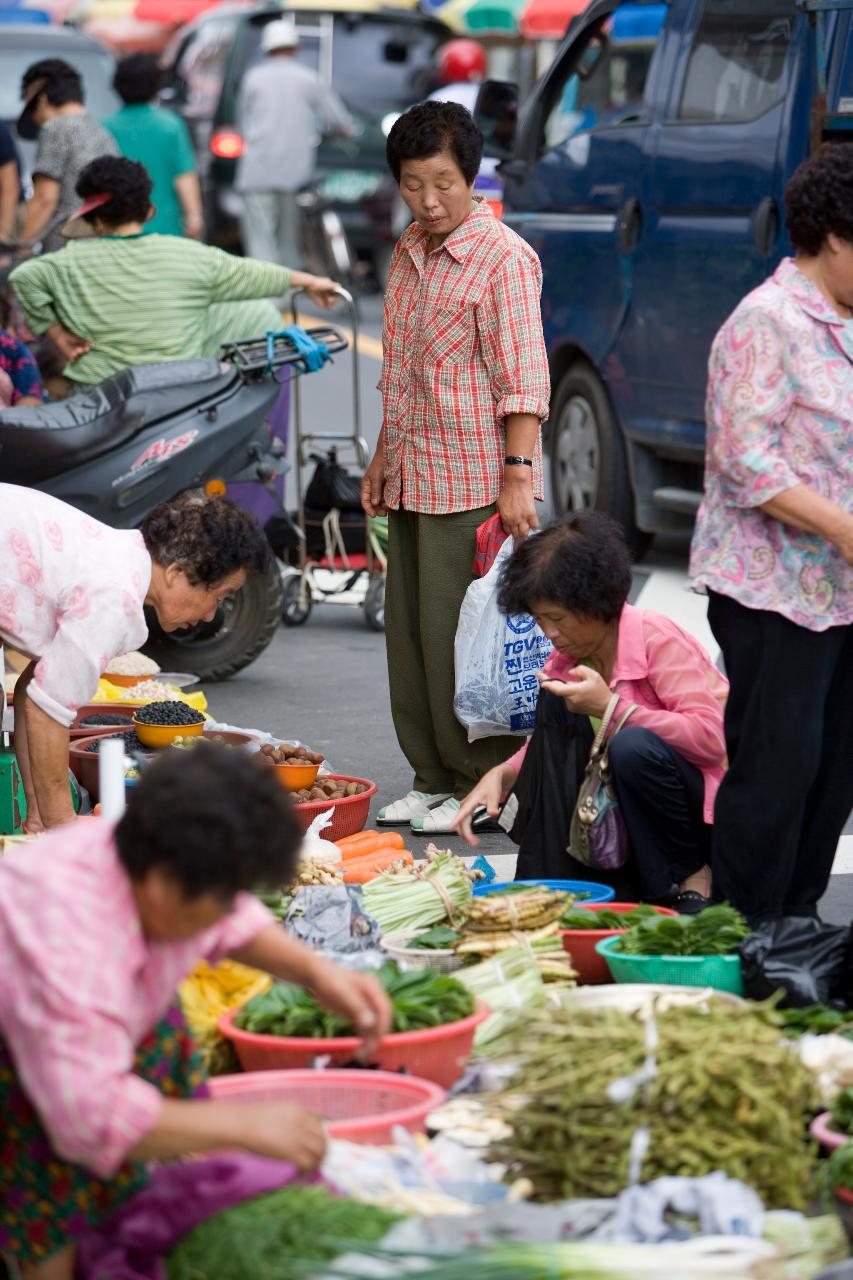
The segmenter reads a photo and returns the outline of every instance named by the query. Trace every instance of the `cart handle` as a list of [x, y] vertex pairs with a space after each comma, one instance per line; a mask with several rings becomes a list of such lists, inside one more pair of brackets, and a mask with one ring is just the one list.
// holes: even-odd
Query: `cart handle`
[[[352, 434], [350, 438], [355, 451], [358, 464], [362, 470], [366, 469], [369, 460], [368, 448], [362, 435], [361, 422], [361, 393], [358, 345], [360, 330], [359, 314], [354, 296], [341, 285], [336, 285], [335, 292], [346, 304], [352, 336], [351, 366], [352, 406]], [[297, 440], [301, 442], [301, 390], [298, 381], [294, 388], [294, 404]], [[294, 325], [299, 325], [297, 298], [307, 292], [304, 288], [293, 289], [291, 296], [291, 311]]]

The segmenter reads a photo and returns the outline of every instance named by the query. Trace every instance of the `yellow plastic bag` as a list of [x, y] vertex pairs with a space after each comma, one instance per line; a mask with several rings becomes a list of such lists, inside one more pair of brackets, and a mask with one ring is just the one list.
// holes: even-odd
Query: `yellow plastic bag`
[[200, 961], [193, 972], [180, 984], [179, 995], [189, 1027], [211, 1074], [216, 1074], [223, 1070], [235, 1069], [228, 1053], [230, 1047], [218, 1031], [218, 1021], [226, 1011], [245, 1003], [255, 995], [265, 992], [273, 982], [269, 975], [232, 960], [225, 960], [213, 968], [204, 961]]
[[[127, 688], [114, 685], [103, 677], [99, 681], [98, 690], [92, 699], [92, 703], [100, 703], [121, 702], [134, 706], [143, 706], [152, 699], [142, 698], [127, 698]], [[206, 697], [202, 691], [186, 692], [175, 687], [171, 686], [181, 701], [199, 712], [205, 713], [208, 705]]]

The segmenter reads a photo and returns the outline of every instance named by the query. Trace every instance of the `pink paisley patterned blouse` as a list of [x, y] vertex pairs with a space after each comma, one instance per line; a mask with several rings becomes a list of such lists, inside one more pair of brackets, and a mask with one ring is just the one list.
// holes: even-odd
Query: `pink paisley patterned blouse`
[[0, 484], [0, 641], [38, 661], [28, 693], [42, 710], [62, 724], [71, 725], [77, 708], [90, 700], [111, 657], [138, 648], [148, 636], [143, 607], [151, 576], [151, 561], [140, 532], [115, 530], [44, 493], [14, 485]]
[[690, 563], [691, 584], [731, 597], [746, 607], [774, 611], [815, 632], [853, 622], [853, 573], [836, 548], [818, 536], [796, 530], [760, 511], [760, 506], [800, 481], [848, 511], [853, 511], [853, 327], [840, 317], [791, 259], [785, 259], [772, 277], [746, 297], [719, 331], [711, 352], [708, 390], [705, 495], [697, 518]]

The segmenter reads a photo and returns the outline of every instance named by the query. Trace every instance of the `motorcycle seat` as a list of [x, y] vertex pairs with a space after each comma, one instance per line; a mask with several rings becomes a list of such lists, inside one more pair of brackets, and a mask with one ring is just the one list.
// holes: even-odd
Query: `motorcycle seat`
[[80, 465], [128, 441], [147, 427], [191, 409], [226, 389], [238, 376], [232, 366], [223, 364], [213, 357], [131, 367], [60, 402], [0, 411], [0, 481], [32, 485]]

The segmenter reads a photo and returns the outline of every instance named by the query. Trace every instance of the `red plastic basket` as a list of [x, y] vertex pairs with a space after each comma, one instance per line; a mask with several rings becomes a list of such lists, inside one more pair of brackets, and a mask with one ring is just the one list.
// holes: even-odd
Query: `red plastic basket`
[[381, 1145], [391, 1143], [394, 1126], [402, 1126], [410, 1132], [425, 1132], [426, 1117], [445, 1100], [445, 1090], [430, 1081], [382, 1071], [352, 1069], [331, 1071], [282, 1070], [257, 1072], [210, 1078], [208, 1085], [212, 1097], [235, 1101], [296, 1104], [312, 1111], [328, 1120], [328, 1135], [358, 1143]]
[[[407, 1071], [410, 1075], [431, 1081], [445, 1088], [452, 1086], [461, 1075], [472, 1048], [476, 1028], [488, 1015], [487, 1008], [479, 1008], [476, 1012], [463, 1019], [437, 1027], [416, 1031], [391, 1033], [380, 1042], [373, 1064], [388, 1072]], [[334, 1065], [352, 1061], [361, 1049], [361, 1041], [355, 1036], [323, 1039], [263, 1035], [242, 1030], [234, 1025], [234, 1018], [240, 1010], [234, 1009], [223, 1015], [219, 1022], [220, 1033], [233, 1044], [241, 1065], [246, 1072], [280, 1070], [290, 1068], [311, 1068], [317, 1058], [328, 1060]]]
[[[570, 955], [580, 982], [586, 985], [609, 983], [613, 981], [606, 959], [596, 953], [596, 944], [603, 939], [616, 936], [625, 930], [609, 929], [579, 930], [561, 931], [564, 950]], [[636, 908], [639, 903], [615, 902], [601, 903], [577, 903], [577, 908], [594, 911], [603, 909], [625, 915]], [[679, 914], [673, 910], [656, 906], [654, 910], [661, 915], [674, 916]]]
[[311, 824], [318, 815], [332, 809], [331, 825], [322, 832], [323, 840], [335, 841], [363, 830], [366, 823], [371, 800], [378, 790], [376, 784], [368, 779], [343, 775], [330, 774], [324, 777], [345, 783], [354, 782], [366, 785], [368, 790], [358, 795], [336, 800], [330, 800], [296, 804], [294, 810], [303, 831], [307, 831]]

